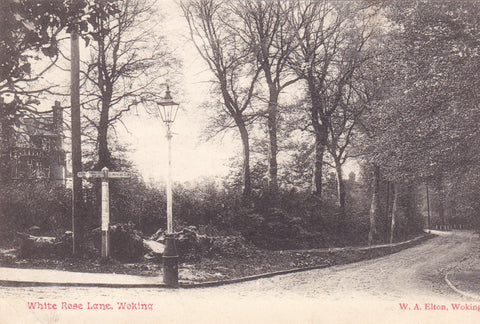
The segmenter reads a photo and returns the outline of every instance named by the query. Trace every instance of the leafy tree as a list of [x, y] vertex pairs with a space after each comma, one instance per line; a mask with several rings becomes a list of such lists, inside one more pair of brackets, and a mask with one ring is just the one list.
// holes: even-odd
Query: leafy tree
[[[435, 187], [437, 194], [437, 209], [441, 220], [445, 222], [446, 195], [454, 179], [474, 167], [478, 156], [478, 130], [475, 125], [478, 118], [477, 82], [478, 46], [476, 26], [478, 19], [478, 3], [469, 2], [455, 3], [449, 2], [401, 1], [387, 4], [385, 14], [390, 20], [389, 36], [382, 44], [389, 44], [389, 49], [377, 58], [379, 70], [377, 74], [381, 80], [379, 90], [382, 98], [371, 103], [371, 111], [362, 121], [366, 136], [362, 138], [364, 151], [371, 162], [380, 165], [388, 180], [396, 182], [395, 192], [424, 181]], [[416, 206], [404, 199], [402, 205]], [[392, 214], [392, 234], [395, 212], [393, 207]], [[407, 215], [412, 217], [415, 212], [411, 209]], [[415, 224], [414, 220], [406, 218], [409, 224]]]
[[[38, 102], [31, 99], [42, 93], [51, 93], [54, 86], [34, 86], [35, 82], [39, 80], [56, 62], [58, 58], [59, 35], [64, 30], [70, 32], [74, 25], [78, 25], [83, 37], [88, 37], [89, 33], [97, 28], [97, 19], [113, 13], [115, 9], [110, 0], [102, 2], [102, 10], [96, 5], [97, 1], [81, 0], [76, 1], [54, 0], [41, 1], [29, 0], [5, 0], [0, 3], [0, 22], [2, 29], [0, 36], [0, 95], [7, 101], [6, 97], [10, 97], [10, 101], [17, 101], [19, 109], [34, 113], [38, 112], [35, 106]], [[39, 72], [32, 68], [32, 62], [39, 60], [44, 56], [51, 59]]]
[[[13, 127], [25, 113], [36, 113], [36, 101], [31, 99], [44, 91], [49, 91], [51, 87], [32, 88], [30, 84], [39, 79], [44, 72], [54, 64], [57, 58], [56, 51], [56, 36], [64, 23], [60, 18], [64, 7], [51, 6], [54, 3], [38, 3], [34, 1], [17, 1], [9, 0], [0, 2], [0, 24], [2, 31], [0, 35], [0, 131], [1, 141], [0, 145], [1, 159], [2, 181], [9, 177], [7, 164], [9, 159], [9, 146], [14, 135]], [[32, 61], [40, 56], [39, 51], [52, 58], [50, 64], [42, 71], [35, 73], [32, 69]]]
[[[459, 169], [474, 162], [478, 153], [475, 147], [478, 140], [478, 132], [474, 122], [478, 117], [477, 107], [478, 101], [476, 94], [477, 88], [475, 84], [479, 78], [475, 74], [475, 66], [478, 62], [476, 35], [473, 28], [475, 12], [479, 10], [476, 3], [461, 3], [462, 7], [450, 2], [434, 3], [419, 1], [398, 3], [390, 9], [391, 16], [399, 27], [393, 31], [396, 41], [390, 43], [396, 53], [384, 61], [385, 69], [381, 73], [384, 83], [388, 84], [388, 100], [384, 100], [376, 109], [378, 123], [374, 125], [379, 139], [375, 142], [379, 158], [392, 161], [396, 160], [398, 164], [391, 167], [411, 173], [416, 172], [424, 179], [435, 177], [436, 172]], [[393, 151], [395, 155], [389, 159], [385, 158]], [[402, 142], [404, 145], [394, 145]]]
[[469, 2], [455, 3], [451, 2], [433, 3], [422, 1], [399, 3], [391, 9], [395, 20], [404, 27], [404, 37], [410, 50], [414, 54], [412, 75], [415, 82], [413, 90], [407, 94], [411, 101], [424, 112], [418, 118], [425, 126], [418, 132], [425, 145], [423, 152], [423, 165], [418, 166], [425, 180], [436, 188], [439, 217], [442, 222], [446, 222], [445, 207], [448, 189], [458, 176], [476, 167], [479, 154], [478, 147], [479, 136], [477, 124], [478, 116], [478, 84], [479, 44], [478, 39], [479, 33], [476, 27], [479, 23], [478, 16], [480, 9], [478, 2]]

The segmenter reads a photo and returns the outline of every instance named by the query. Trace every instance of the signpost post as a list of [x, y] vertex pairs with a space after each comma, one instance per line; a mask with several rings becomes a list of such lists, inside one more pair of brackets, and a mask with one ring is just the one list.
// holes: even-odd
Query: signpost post
[[131, 178], [131, 174], [127, 172], [109, 172], [108, 168], [104, 167], [101, 171], [94, 171], [78, 172], [77, 175], [80, 178], [88, 179], [93, 178], [101, 178], [102, 184], [102, 189], [101, 193], [102, 199], [101, 217], [102, 243], [102, 258], [106, 259], [110, 257], [109, 246], [109, 179], [120, 179]]

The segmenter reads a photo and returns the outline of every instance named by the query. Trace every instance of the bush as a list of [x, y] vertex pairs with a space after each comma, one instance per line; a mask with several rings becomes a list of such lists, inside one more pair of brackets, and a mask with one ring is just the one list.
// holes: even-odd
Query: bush
[[41, 235], [52, 236], [59, 236], [71, 228], [71, 191], [63, 186], [45, 181], [14, 181], [4, 184], [0, 189], [0, 206], [1, 210], [0, 221], [0, 228], [2, 240], [11, 240], [16, 236], [15, 232], [26, 232], [28, 228], [37, 225], [40, 229]]
[[[166, 199], [163, 192], [155, 188], [148, 186], [139, 178], [133, 178], [110, 182], [110, 219], [111, 223], [130, 223], [135, 224], [136, 229], [148, 235], [152, 234], [161, 227], [166, 227], [166, 217], [165, 213], [166, 207]], [[84, 190], [86, 196], [88, 217], [87, 231], [101, 226], [101, 202], [100, 181], [93, 180], [90, 188]]]
[[252, 214], [248, 216], [248, 222], [243, 230], [243, 234], [245, 237], [256, 245], [262, 248], [275, 249], [287, 249], [292, 247], [299, 236], [303, 232], [302, 227], [303, 223], [301, 219], [286, 213], [282, 209], [276, 208], [270, 208], [263, 217], [257, 214]]
[[244, 258], [249, 257], [255, 250], [254, 246], [251, 245], [244, 237], [240, 236], [225, 236], [223, 237], [218, 237], [214, 238], [212, 246], [210, 250], [210, 255], [218, 255], [227, 257]]
[[[370, 200], [368, 187], [354, 182], [348, 182], [347, 213], [342, 221], [337, 203], [331, 199], [321, 199], [307, 192], [294, 189], [280, 191], [278, 203], [274, 205], [269, 196], [257, 191], [248, 201], [243, 200], [240, 192], [223, 188], [213, 181], [203, 181], [191, 184], [175, 185], [173, 194], [174, 228], [185, 228], [179, 236], [178, 247], [186, 259], [208, 254], [211, 248], [216, 253], [222, 253], [220, 247], [225, 247], [227, 256], [233, 253], [240, 255], [248, 252], [249, 245], [253, 244], [260, 248], [277, 249], [314, 248], [366, 244], [369, 228], [368, 211]], [[0, 188], [2, 209], [1, 224], [2, 238], [12, 238], [14, 233], [38, 224], [42, 230], [41, 235], [57, 236], [71, 228], [71, 190], [42, 182], [18, 182]], [[119, 242], [130, 237], [149, 235], [166, 228], [166, 200], [164, 186], [146, 185], [140, 177], [110, 182], [110, 209], [111, 223], [130, 224], [117, 233]], [[414, 214], [415, 205], [409, 195], [402, 195], [399, 205], [400, 212], [397, 221], [396, 237], [403, 238], [421, 229], [421, 216], [416, 214], [408, 218], [401, 215]], [[95, 180], [84, 191], [87, 203], [87, 220], [86, 233], [100, 226], [100, 181]], [[377, 231], [382, 240], [388, 239], [389, 220], [384, 216], [377, 218]], [[132, 252], [128, 260], [133, 260], [142, 255], [140, 244], [125, 247], [120, 243], [121, 248]], [[87, 236], [91, 251], [99, 249], [100, 236]], [[210, 242], [207, 236], [203, 237], [196, 228], [201, 228], [203, 233], [222, 238], [218, 243]], [[112, 233], [111, 239], [116, 240], [116, 234]], [[381, 211], [385, 210], [386, 206], [381, 205]], [[119, 258], [124, 257], [119, 249]], [[382, 191], [382, 202], [386, 196]], [[235, 253], [235, 247], [240, 249]]]
[[[140, 261], [147, 251], [144, 246], [143, 243], [142, 233], [134, 229], [135, 225], [132, 223], [118, 223], [110, 226], [109, 230], [110, 242], [110, 256], [115, 259], [121, 262], [133, 262]], [[100, 255], [102, 238], [102, 232], [100, 228], [95, 228], [87, 239], [90, 243], [93, 243], [94, 249], [89, 249], [91, 254], [96, 255], [97, 259]]]
[[197, 260], [208, 253], [212, 247], [213, 243], [213, 238], [200, 234], [195, 226], [189, 226], [176, 235], [176, 243], [177, 251], [181, 259], [185, 261], [190, 261]]
[[20, 234], [20, 239], [19, 258], [63, 258], [71, 254], [72, 246], [72, 236], [70, 231], [58, 237], [45, 237], [31, 236], [27, 234]]

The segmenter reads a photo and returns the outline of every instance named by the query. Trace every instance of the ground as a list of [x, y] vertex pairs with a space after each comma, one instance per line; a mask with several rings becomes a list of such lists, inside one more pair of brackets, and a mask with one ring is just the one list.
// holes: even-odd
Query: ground
[[[445, 274], [459, 271], [480, 269], [478, 256], [480, 239], [477, 234], [470, 231], [453, 231], [451, 235], [438, 236], [414, 247], [389, 255], [374, 259], [331, 267], [213, 288], [191, 289], [131, 289], [38, 287], [34, 288], [0, 288], [0, 313], [9, 315], [2, 321], [7, 323], [30, 322], [50, 323], [61, 322], [93, 322], [114, 320], [118, 323], [127, 323], [133, 320], [178, 323], [190, 322], [199, 323], [215, 322], [228, 323], [248, 322], [253, 323], [314, 323], [325, 322], [348, 323], [451, 323], [455, 322], [478, 323], [480, 319], [480, 311], [454, 311], [451, 303], [474, 305], [476, 304], [450, 289], [444, 279]], [[94, 303], [110, 303], [115, 307], [113, 311], [74, 310], [46, 311], [28, 310], [27, 301]], [[152, 304], [153, 310], [117, 310], [117, 304], [123, 302], [136, 302]], [[406, 305], [410, 310], [402, 310], [400, 304]], [[445, 307], [445, 310], [429, 310], [437, 307]]]
[[[347, 248], [300, 250], [286, 250], [278, 251], [249, 249], [244, 253], [237, 253], [233, 255], [212, 255], [199, 257], [195, 259], [181, 260], [179, 267], [179, 276], [181, 281], [187, 283], [230, 279], [298, 268], [344, 264], [372, 258], [395, 252], [421, 242], [416, 241], [402, 246], [388, 246], [371, 250], [359, 248]], [[22, 258], [18, 256], [18, 251], [12, 248], [8, 249], [0, 249], [0, 266], [7, 267], [62, 270], [80, 272], [96, 272], [151, 276], [162, 275], [162, 260], [142, 260], [132, 263], [123, 263], [113, 260], [104, 261], [92, 258], [50, 257]]]

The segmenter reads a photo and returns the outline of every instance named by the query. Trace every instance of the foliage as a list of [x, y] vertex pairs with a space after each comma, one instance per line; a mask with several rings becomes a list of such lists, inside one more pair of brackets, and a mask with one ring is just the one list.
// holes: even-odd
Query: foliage
[[[0, 35], [0, 95], [8, 94], [19, 100], [20, 96], [26, 96], [28, 100], [23, 100], [23, 107], [35, 111], [35, 107], [29, 97], [34, 97], [41, 93], [49, 92], [52, 87], [32, 88], [27, 85], [38, 80], [40, 76], [54, 65], [58, 57], [58, 35], [63, 30], [70, 32], [74, 26], [78, 26], [79, 33], [87, 39], [98, 27], [98, 19], [106, 17], [116, 12], [116, 8], [110, 0], [102, 1], [102, 6], [98, 6], [100, 1], [88, 0], [69, 1], [65, 0], [48, 0], [44, 1], [28, 0], [5, 0], [0, 3], [0, 20], [2, 28]], [[40, 58], [39, 52], [52, 60], [41, 72], [33, 73], [32, 63]]]
[[[134, 223], [136, 229], [141, 231], [146, 235], [150, 235], [157, 231], [160, 227], [165, 227], [166, 221], [166, 216], [164, 211], [166, 210], [166, 198], [164, 192], [145, 184], [140, 178], [135, 177], [130, 179], [125, 179], [110, 182], [110, 221], [112, 224], [117, 223]], [[101, 180], [92, 180], [92, 183], [85, 189], [87, 216], [87, 228], [90, 230], [101, 226], [100, 194], [96, 192], [100, 186], [95, 186], [94, 183]]]
[[[457, 207], [449, 208], [454, 200], [462, 201], [459, 206], [472, 205], [461, 198], [465, 189], [474, 187], [474, 177], [464, 177], [475, 169], [479, 155], [478, 146], [479, 135], [477, 124], [478, 117], [477, 72], [479, 44], [476, 40], [479, 8], [478, 2], [461, 2], [396, 1], [387, 4], [384, 11], [391, 24], [388, 32], [378, 45], [388, 47], [376, 59], [377, 65], [372, 67], [381, 81], [377, 89], [378, 96], [371, 102], [369, 111], [363, 118], [364, 135], [356, 144], [367, 160], [381, 166], [382, 172], [388, 179], [402, 185], [415, 181], [418, 187], [420, 181], [427, 183], [435, 193], [432, 205], [442, 223], [447, 222], [446, 212], [455, 216]], [[458, 179], [464, 179], [459, 186]]]
[[[275, 249], [312, 248], [364, 244], [367, 238], [368, 226], [368, 211], [355, 206], [363, 206], [368, 193], [363, 190], [361, 184], [347, 182], [348, 191], [358, 193], [348, 198], [352, 202], [346, 218], [339, 230], [338, 206], [326, 200], [319, 201], [307, 193], [295, 190], [281, 191], [278, 207], [272, 209], [268, 197], [253, 197], [246, 207], [240, 191], [236, 194], [217, 187], [212, 184], [201, 183], [191, 187], [176, 186], [174, 192], [174, 217], [177, 229], [192, 225], [215, 239], [192, 254], [191, 248], [185, 247], [189, 259], [210, 254], [241, 257], [248, 256], [252, 250], [251, 243], [260, 248]], [[43, 183], [17, 185], [9, 188], [7, 193], [2, 193], [3, 218], [1, 228], [6, 230], [4, 237], [13, 238], [16, 231], [27, 231], [30, 226], [37, 225], [42, 229], [42, 234], [57, 236], [70, 228], [70, 198], [68, 190]], [[119, 223], [128, 224], [130, 231], [120, 230], [119, 237], [138, 231], [140, 236], [153, 234], [160, 228], [166, 228], [166, 201], [163, 188], [148, 186], [138, 178], [111, 182], [111, 224]], [[100, 213], [93, 205], [96, 194], [87, 192], [89, 230], [100, 227]], [[399, 238], [411, 233], [420, 224], [408, 223], [408, 213], [401, 211], [399, 218]], [[98, 245], [99, 235], [90, 236], [89, 240]], [[196, 242], [200, 242], [203, 236], [197, 233]], [[139, 256], [139, 252], [131, 255]]]
[[[143, 244], [143, 238], [139, 232], [134, 229], [134, 224], [130, 223], [117, 223], [110, 226], [109, 234], [110, 236], [110, 254], [115, 259], [122, 262], [133, 262], [141, 260], [143, 256], [147, 251]], [[98, 258], [98, 253], [102, 250], [101, 246], [102, 238], [102, 231], [98, 228], [91, 232], [91, 236], [89, 239], [90, 243], [93, 243]]]
[[69, 216], [71, 212], [71, 197], [70, 190], [61, 185], [43, 181], [30, 181], [26, 182], [20, 181], [16, 181], [3, 185], [0, 189], [1, 224], [0, 228], [2, 232], [1, 237], [5, 240], [10, 240], [14, 238], [16, 232], [28, 232], [29, 228], [33, 226], [38, 226], [42, 235], [50, 235], [55, 236], [60, 235], [66, 231], [71, 229], [71, 220]]
[[246, 241], [244, 237], [240, 236], [226, 236], [222, 237], [217, 237], [213, 240], [213, 244], [210, 250], [210, 255], [218, 256], [218, 255], [226, 257], [247, 258], [254, 252], [255, 248], [252, 244]]
[[398, 24], [398, 28], [393, 29], [389, 43], [391, 48], [389, 54], [379, 59], [383, 66], [378, 75], [384, 80], [384, 93], [389, 94], [373, 105], [373, 114], [365, 120], [374, 150], [372, 156], [375, 161], [388, 169], [388, 173], [404, 179], [421, 176], [425, 181], [439, 172], [447, 172], [476, 163], [478, 134], [478, 129], [474, 121], [478, 119], [478, 101], [474, 82], [478, 79], [475, 66], [478, 61], [478, 44], [474, 40], [476, 35], [471, 26], [475, 25], [479, 8], [477, 2], [463, 2], [461, 6], [450, 2], [405, 1], [393, 3], [388, 12], [390, 18]]

